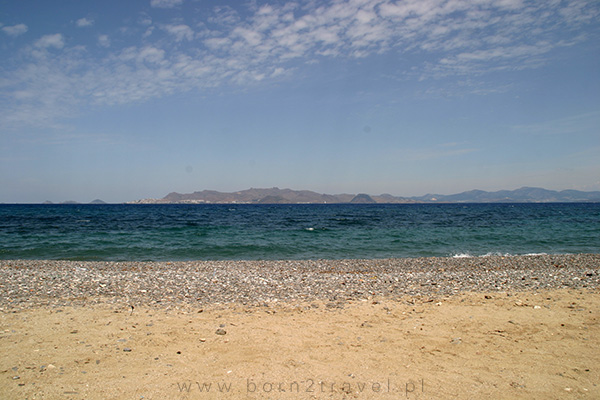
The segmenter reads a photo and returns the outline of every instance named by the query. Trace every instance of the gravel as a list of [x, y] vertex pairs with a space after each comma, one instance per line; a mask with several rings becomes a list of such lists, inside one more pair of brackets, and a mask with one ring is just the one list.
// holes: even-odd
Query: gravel
[[214, 261], [156, 262], [91, 262], [48, 260], [0, 260], [0, 310], [4, 311], [42, 306], [88, 305], [102, 303], [125, 303], [133, 310], [133, 306], [159, 307], [219, 305], [234, 303], [249, 305], [268, 305], [275, 302], [307, 302], [319, 300], [336, 306], [350, 300], [369, 299], [376, 297], [399, 299], [414, 296], [445, 296], [465, 291], [488, 292], [531, 291], [566, 288], [594, 290], [600, 288], [600, 254], [577, 254], [573, 255], [497, 256], [459, 258], [425, 258], [356, 260]]

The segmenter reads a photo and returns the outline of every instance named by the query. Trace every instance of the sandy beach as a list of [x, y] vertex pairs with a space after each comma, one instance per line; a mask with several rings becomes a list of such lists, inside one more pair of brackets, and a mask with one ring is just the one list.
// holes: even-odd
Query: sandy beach
[[336, 260], [247, 262], [100, 263], [69, 261], [0, 261], [0, 397], [6, 399], [370, 399], [525, 398], [529, 399], [600, 398], [600, 307], [600, 255], [564, 256], [495, 257], [376, 260]]

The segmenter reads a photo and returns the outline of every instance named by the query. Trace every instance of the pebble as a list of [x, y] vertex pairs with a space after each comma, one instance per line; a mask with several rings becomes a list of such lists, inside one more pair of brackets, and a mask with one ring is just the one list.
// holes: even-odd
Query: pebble
[[89, 262], [54, 260], [0, 260], [0, 307], [6, 312], [38, 306], [54, 307], [108, 303], [126, 304], [120, 312], [132, 313], [131, 305], [162, 308], [178, 304], [189, 304], [203, 310], [204, 305], [235, 303], [257, 306], [282, 301], [305, 301], [315, 307], [314, 301], [322, 301], [329, 308], [340, 308], [349, 300], [370, 301], [385, 298], [444, 296], [466, 291], [484, 292], [485, 296], [493, 297], [492, 293], [511, 291], [534, 291], [550, 289], [577, 289], [594, 290], [600, 288], [600, 254], [571, 254], [573, 255], [495, 256], [464, 258], [420, 258], [361, 260], [206, 261], [156, 262]]
[[224, 329], [220, 328], [218, 329], [217, 329], [215, 333], [218, 335], [225, 335], [226, 333], [226, 331]]

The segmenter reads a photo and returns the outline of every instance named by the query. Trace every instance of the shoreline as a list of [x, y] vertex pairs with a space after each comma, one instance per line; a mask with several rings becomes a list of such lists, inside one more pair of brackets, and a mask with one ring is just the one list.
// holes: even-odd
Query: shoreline
[[337, 260], [246, 262], [121, 263], [62, 261], [0, 261], [0, 344], [4, 353], [0, 361], [0, 389], [3, 399], [43, 398], [86, 399], [316, 399], [531, 399], [564, 398], [596, 399], [600, 397], [600, 274], [600, 254], [584, 254], [564, 256], [491, 257], [466, 259], [442, 258], [376, 260]]
[[245, 261], [109, 262], [44, 260], [0, 260], [0, 310], [52, 305], [79, 305], [122, 302], [137, 306], [162, 307], [179, 304], [194, 306], [206, 306], [221, 304], [261, 305], [274, 302], [296, 302], [320, 300], [337, 303], [376, 297], [388, 299], [398, 299], [408, 296], [445, 296], [465, 292], [531, 291], [557, 289], [588, 289], [597, 290], [600, 286], [600, 254], [572, 254], [566, 255], [491, 256], [460, 258], [430, 258], [321, 260]]

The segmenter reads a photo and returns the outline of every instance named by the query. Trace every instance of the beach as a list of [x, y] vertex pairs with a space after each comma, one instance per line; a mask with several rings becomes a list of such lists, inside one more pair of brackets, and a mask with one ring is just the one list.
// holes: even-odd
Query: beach
[[252, 399], [326, 399], [567, 398], [600, 398], [600, 306], [600, 254], [579, 254], [575, 255], [552, 255], [362, 260], [114, 262], [0, 260], [0, 392], [2, 399], [213, 399], [217, 398]]

